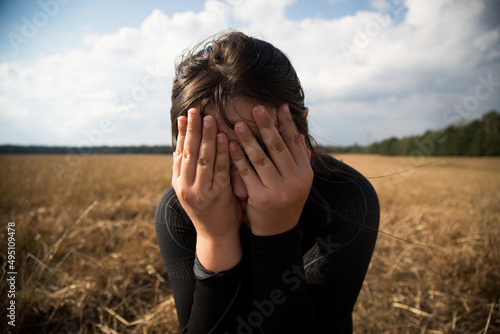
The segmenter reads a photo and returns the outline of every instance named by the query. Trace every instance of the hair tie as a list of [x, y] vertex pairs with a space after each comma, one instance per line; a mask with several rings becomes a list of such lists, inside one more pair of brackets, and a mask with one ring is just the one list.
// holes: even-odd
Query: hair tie
[[212, 47], [211, 46], [210, 44], [208, 47], [206, 47], [205, 51], [208, 52], [210, 51]]

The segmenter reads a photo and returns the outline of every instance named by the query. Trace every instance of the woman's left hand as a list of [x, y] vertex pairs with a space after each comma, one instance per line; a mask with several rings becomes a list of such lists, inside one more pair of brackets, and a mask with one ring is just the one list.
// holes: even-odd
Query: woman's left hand
[[248, 193], [247, 214], [253, 234], [262, 236], [279, 234], [290, 230], [297, 225], [302, 211], [310, 191], [314, 175], [310, 163], [311, 154], [306, 145], [303, 137], [298, 131], [291, 117], [288, 105], [280, 105], [277, 112], [278, 126], [263, 106], [257, 106], [253, 108], [252, 113], [268, 152], [269, 156], [264, 152], [246, 123], [242, 121], [236, 123], [234, 129], [241, 145], [234, 141], [229, 144], [231, 157], [246, 186]]

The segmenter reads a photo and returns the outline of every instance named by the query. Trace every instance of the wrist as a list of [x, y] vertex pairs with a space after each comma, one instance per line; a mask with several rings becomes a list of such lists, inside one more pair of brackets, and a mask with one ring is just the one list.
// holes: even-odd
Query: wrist
[[279, 224], [275, 222], [270, 223], [266, 224], [254, 224], [250, 223], [251, 227], [252, 234], [258, 236], [268, 236], [279, 235], [287, 232], [295, 228], [298, 224], [298, 219], [294, 219], [294, 220], [286, 224]]
[[239, 233], [235, 233], [216, 237], [200, 234], [197, 235], [196, 249], [196, 253], [199, 261], [204, 268], [215, 273], [231, 269], [239, 263], [242, 257], [242, 250]]

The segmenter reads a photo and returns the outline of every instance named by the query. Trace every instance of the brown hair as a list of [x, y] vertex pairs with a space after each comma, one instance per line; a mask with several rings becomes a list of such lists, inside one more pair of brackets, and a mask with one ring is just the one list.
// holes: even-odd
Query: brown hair
[[[178, 133], [177, 118], [182, 115], [186, 115], [188, 109], [194, 106], [200, 106], [202, 116], [207, 106], [215, 105], [217, 112], [224, 121], [232, 128], [224, 113], [225, 105], [233, 98], [240, 97], [248, 99], [267, 106], [278, 106], [282, 104], [288, 104], [294, 122], [299, 132], [304, 135], [306, 144], [312, 154], [312, 166], [316, 176], [330, 183], [328, 175], [333, 172], [349, 173], [340, 170], [324, 161], [314, 139], [310, 136], [306, 116], [307, 109], [304, 104], [305, 95], [299, 79], [291, 63], [284, 53], [269, 43], [236, 31], [232, 31], [215, 36], [211, 41], [203, 43], [184, 53], [177, 66], [172, 91], [171, 119], [172, 125], [172, 143], [175, 150]], [[307, 199], [320, 208], [334, 214], [329, 207], [325, 207], [318, 194]]]
[[185, 115], [188, 109], [195, 105], [200, 105], [202, 114], [206, 106], [215, 105], [218, 113], [232, 128], [224, 114], [225, 105], [232, 97], [243, 97], [270, 106], [278, 106], [282, 104], [288, 104], [293, 119], [300, 133], [304, 135], [308, 147], [314, 155], [318, 155], [316, 146], [313, 139], [309, 134], [307, 121], [305, 115], [307, 110], [304, 104], [304, 93], [298, 77], [291, 63], [284, 53], [269, 43], [246, 35], [240, 32], [232, 31], [214, 37], [211, 41], [197, 46], [192, 50], [185, 53], [176, 67], [176, 74], [173, 82], [171, 111], [172, 131], [172, 141], [174, 149], [178, 132], [176, 119], [181, 115]]

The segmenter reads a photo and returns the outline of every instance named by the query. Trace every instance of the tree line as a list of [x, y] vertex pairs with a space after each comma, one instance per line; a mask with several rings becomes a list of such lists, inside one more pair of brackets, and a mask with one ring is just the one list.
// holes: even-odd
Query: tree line
[[500, 156], [500, 114], [493, 110], [483, 115], [481, 119], [474, 120], [468, 123], [460, 123], [452, 125], [440, 130], [429, 130], [421, 135], [409, 136], [401, 138], [392, 137], [372, 144], [367, 146], [358, 146], [358, 145], [339, 147], [331, 146], [320, 146], [324, 151], [332, 153], [368, 153], [386, 155], [408, 155], [431, 156]]
[[0, 146], [0, 154], [78, 154], [82, 155], [93, 154], [170, 154], [174, 152], [171, 146], [144, 146], [146, 145], [138, 146], [89, 146], [81, 147], [59, 146], [28, 146], [8, 145]]
[[[493, 110], [483, 115], [481, 119], [474, 120], [468, 123], [460, 123], [452, 125], [440, 130], [428, 130], [424, 134], [399, 138], [393, 137], [365, 146], [354, 145], [348, 146], [319, 145], [320, 150], [330, 153], [366, 153], [386, 155], [414, 155], [437, 156], [500, 156], [500, 114]], [[90, 154], [173, 154], [172, 146], [89, 146], [85, 147], [33, 146], [3, 145], [0, 149], [0, 154], [79, 154], [83, 155]]]

